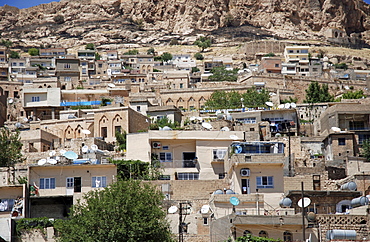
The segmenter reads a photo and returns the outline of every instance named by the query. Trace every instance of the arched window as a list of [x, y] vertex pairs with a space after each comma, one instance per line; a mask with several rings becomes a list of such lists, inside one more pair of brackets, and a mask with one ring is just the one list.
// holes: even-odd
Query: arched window
[[284, 241], [293, 241], [293, 234], [291, 232], [287, 231], [286, 230], [283, 234]]
[[268, 236], [267, 232], [262, 230], [259, 232], [259, 237], [262, 237], [267, 238]]
[[243, 233], [243, 236], [247, 236], [248, 234], [252, 235], [251, 231], [247, 230], [246, 229]]

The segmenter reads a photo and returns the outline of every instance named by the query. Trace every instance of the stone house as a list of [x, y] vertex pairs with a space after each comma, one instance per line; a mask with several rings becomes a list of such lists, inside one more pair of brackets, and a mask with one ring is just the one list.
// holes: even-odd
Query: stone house
[[56, 59], [56, 75], [58, 79], [61, 83], [61, 89], [64, 90], [68, 90], [76, 88], [79, 84], [80, 78], [80, 71], [79, 67], [80, 65], [80, 61], [79, 59], [71, 58], [65, 58], [63, 59]]

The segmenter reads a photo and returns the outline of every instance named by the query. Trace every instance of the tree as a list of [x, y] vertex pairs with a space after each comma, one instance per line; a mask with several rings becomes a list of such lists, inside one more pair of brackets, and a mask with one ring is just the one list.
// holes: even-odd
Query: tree
[[200, 36], [194, 43], [194, 45], [197, 45], [201, 50], [201, 52], [204, 52], [205, 49], [211, 46], [211, 39], [208, 38], [203, 36]]
[[85, 49], [88, 50], [95, 50], [95, 45], [92, 43], [88, 43], [87, 45], [86, 43]]
[[2, 39], [1, 41], [1, 45], [5, 46], [7, 49], [11, 47], [13, 44], [11, 41]]
[[170, 46], [175, 45], [179, 45], [179, 41], [176, 39], [171, 39], [170, 43], [169, 44]]
[[148, 49], [147, 52], [148, 55], [155, 55], [155, 49], [152, 47]]
[[198, 72], [201, 70], [197, 67], [192, 67], [191, 72], [191, 73]]
[[333, 102], [334, 100], [334, 96], [329, 93], [327, 84], [323, 84], [322, 87], [316, 80], [315, 82], [311, 82], [308, 88], [309, 89], [304, 90], [306, 91], [306, 99], [303, 101], [306, 103], [312, 103], [329, 102]]
[[275, 54], [273, 53], [267, 53], [269, 54], [265, 54], [264, 57], [275, 57]]
[[281, 105], [282, 104], [289, 103], [297, 103], [298, 102], [298, 98], [294, 97], [290, 97], [290, 95], [288, 99], [286, 99], [280, 100]]
[[32, 55], [30, 56], [35, 56], [39, 55], [39, 50], [36, 48], [31, 48], [28, 50], [28, 54]]
[[117, 166], [117, 175], [119, 179], [126, 180], [132, 179], [139, 180], [158, 180], [161, 174], [160, 169], [159, 171], [160, 166], [158, 160], [154, 161], [152, 161], [152, 163], [140, 161], [141, 160], [115, 160], [111, 161]]
[[101, 55], [97, 52], [95, 54], [95, 60], [100, 60], [101, 59]]
[[125, 150], [126, 148], [126, 138], [127, 134], [126, 131], [122, 131], [124, 132], [122, 133], [118, 131], [116, 131], [115, 134], [116, 139], [118, 147], [118, 150]]
[[55, 15], [53, 19], [55, 23], [60, 24], [64, 23], [65, 19], [64, 21], [64, 16], [62, 15]]
[[194, 54], [194, 58], [197, 60], [203, 60], [204, 58], [204, 56], [200, 53], [199, 52]]
[[167, 52], [164, 52], [161, 56], [161, 58], [163, 62], [168, 62], [166, 61], [172, 60], [173, 57], [171, 53]]
[[139, 51], [135, 49], [134, 50], [130, 50], [122, 54], [127, 55], [135, 55], [139, 54]]
[[5, 167], [14, 166], [14, 164], [18, 163], [23, 162], [24, 159], [21, 153], [22, 143], [20, 142], [19, 131], [13, 132], [6, 128], [1, 128], [0, 131], [0, 167]]
[[10, 58], [17, 59], [21, 58], [20, 57], [20, 54], [19, 53], [15, 51], [11, 51], [10, 54]]
[[167, 126], [173, 129], [179, 129], [180, 125], [177, 121], [173, 122], [167, 118], [167, 116], [164, 117], [159, 119], [158, 119], [153, 123], [150, 124], [149, 127], [150, 130], [159, 130], [159, 128], [163, 128], [163, 127]]
[[334, 68], [338, 69], [342, 69], [347, 70], [348, 69], [348, 65], [345, 63], [338, 63], [333, 65], [336, 67]]
[[342, 95], [342, 99], [359, 99], [364, 98], [366, 97], [363, 92], [363, 90], [360, 90], [356, 91], [349, 91], [345, 93]]
[[233, 82], [237, 81], [237, 74], [239, 69], [235, 68], [231, 70], [227, 70], [225, 66], [218, 66], [220, 67], [215, 67], [211, 69], [211, 71], [210, 72], [214, 75], [212, 75], [207, 78], [211, 81], [228, 81]]
[[265, 103], [270, 100], [269, 92], [265, 89], [261, 89], [257, 90], [256, 88], [251, 88], [241, 95], [243, 99], [243, 103], [245, 107], [254, 108], [259, 107], [263, 107], [267, 105]]
[[57, 239], [62, 242], [79, 241], [96, 241], [100, 242], [107, 241], [125, 241], [129, 242], [140, 241], [155, 241], [172, 242], [171, 234], [165, 211], [161, 207], [163, 197], [162, 193], [151, 184], [133, 180], [129, 180], [125, 181], [119, 180], [103, 190], [94, 190], [88, 193], [84, 197], [84, 201], [79, 201], [72, 207], [69, 219], [55, 221], [54, 226], [61, 236]]
[[364, 140], [362, 144], [362, 150], [361, 155], [367, 159], [367, 161], [370, 161], [370, 140], [368, 139], [366, 140]]

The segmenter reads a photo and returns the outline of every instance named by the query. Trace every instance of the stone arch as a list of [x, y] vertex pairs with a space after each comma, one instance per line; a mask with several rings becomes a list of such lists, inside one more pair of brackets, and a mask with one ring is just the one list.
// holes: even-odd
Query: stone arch
[[259, 232], [259, 237], [269, 238], [268, 237], [268, 233], [266, 231], [262, 230]]
[[108, 125], [109, 119], [104, 115], [100, 118], [99, 123], [98, 129], [99, 135], [99, 137], [103, 137], [106, 138], [108, 134]]
[[184, 100], [180, 97], [177, 101], [176, 106], [179, 108], [185, 108], [184, 105], [185, 104]]
[[122, 115], [116, 114], [112, 121], [112, 136], [115, 137], [115, 132], [117, 131], [122, 132], [123, 128], [122, 126], [123, 122], [123, 118], [120, 116]]
[[293, 234], [289, 231], [285, 231], [283, 234], [283, 240], [286, 241], [293, 241]]
[[67, 127], [64, 132], [64, 135], [65, 139], [72, 139], [74, 138], [74, 134], [73, 130], [71, 126], [67, 126]]
[[247, 236], [248, 234], [252, 235], [252, 232], [248, 230], [246, 230], [243, 232], [243, 236]]
[[75, 137], [78, 138], [83, 138], [83, 132], [82, 134], [83, 127], [82, 129], [81, 125], [78, 125], [75, 130], [74, 133], [75, 133]]
[[174, 105], [174, 101], [170, 98], [168, 98], [166, 102], [166, 105]]
[[205, 108], [205, 104], [207, 100], [202, 96], [201, 97], [198, 102], [198, 107], [201, 109]]
[[187, 103], [189, 109], [196, 109], [197, 107], [197, 103], [193, 97], [190, 97], [188, 101], [188, 105]]

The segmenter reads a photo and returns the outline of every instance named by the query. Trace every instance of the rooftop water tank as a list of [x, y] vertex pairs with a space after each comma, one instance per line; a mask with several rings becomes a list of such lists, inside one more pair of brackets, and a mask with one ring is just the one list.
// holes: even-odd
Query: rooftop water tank
[[289, 198], [286, 197], [284, 198], [281, 200], [280, 200], [279, 204], [281, 208], [287, 208], [291, 207], [292, 203], [292, 200]]
[[356, 231], [354, 230], [328, 230], [326, 234], [326, 238], [329, 240], [356, 240]]
[[346, 183], [341, 186], [341, 190], [345, 190], [356, 191], [357, 187], [356, 183], [352, 181], [347, 183]]
[[355, 198], [351, 200], [351, 204], [352, 208], [360, 207], [361, 206], [368, 205], [369, 203], [369, 199], [366, 197], [362, 196], [362, 197]]

